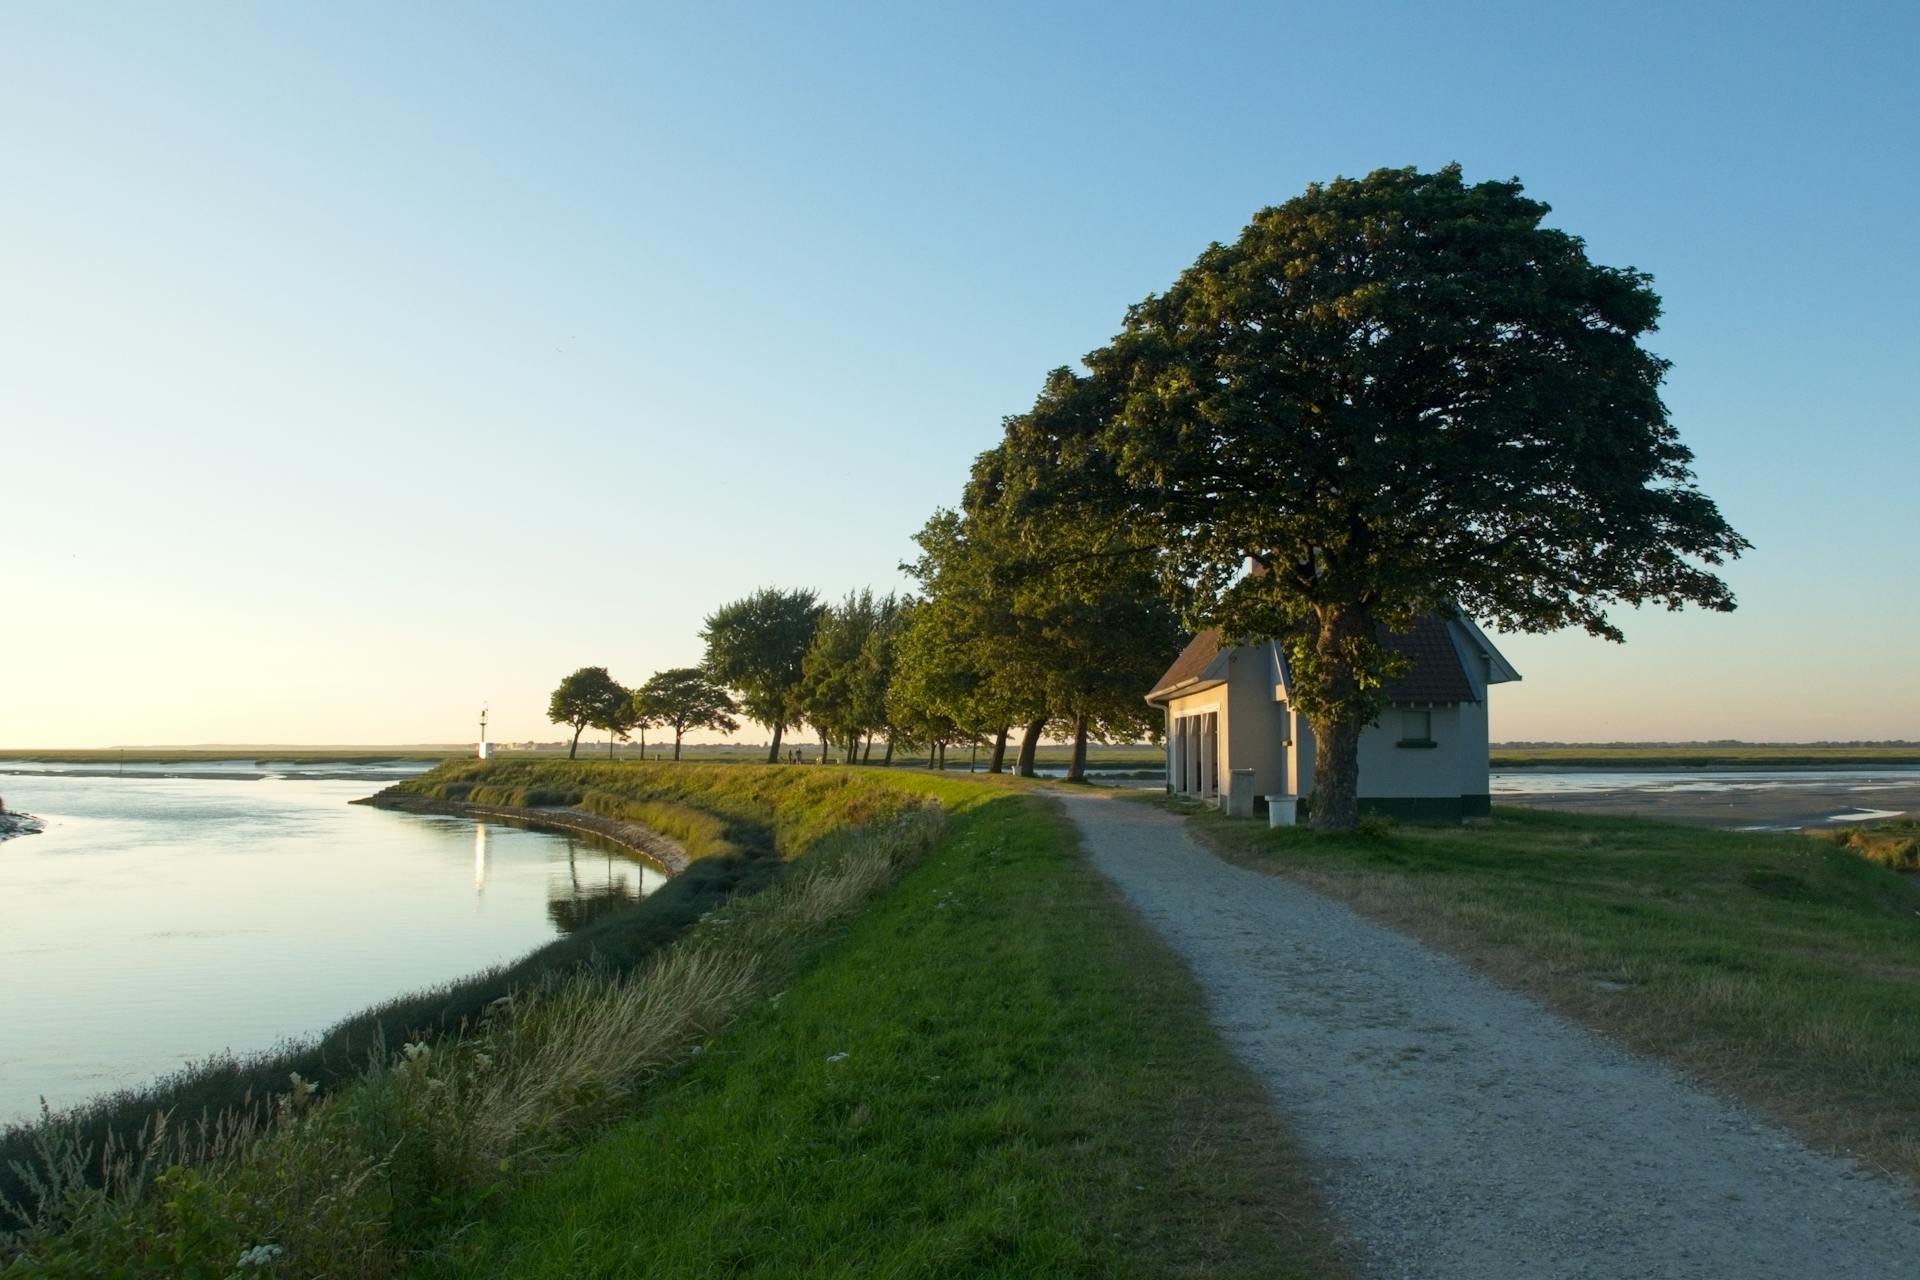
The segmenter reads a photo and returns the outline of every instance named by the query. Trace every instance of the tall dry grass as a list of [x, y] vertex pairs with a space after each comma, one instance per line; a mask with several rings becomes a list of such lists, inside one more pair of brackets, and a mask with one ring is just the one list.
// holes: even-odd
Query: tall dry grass
[[[0, 1278], [311, 1276], [383, 1278], [407, 1268], [484, 1201], [557, 1157], [586, 1134], [641, 1106], [647, 1083], [687, 1060], [787, 973], [825, 929], [859, 910], [936, 841], [943, 821], [938, 809], [922, 808], [829, 841], [772, 888], [714, 909], [695, 930], [640, 968], [622, 975], [592, 972], [548, 979], [499, 1001], [470, 1035], [377, 1050], [360, 1080], [328, 1097], [293, 1075], [267, 1120], [221, 1115], [175, 1129], [172, 1116], [158, 1115], [137, 1149], [95, 1149], [48, 1126], [26, 1176], [40, 1203], [25, 1227], [0, 1240]], [[83, 1177], [89, 1167], [107, 1171], [104, 1180]]]

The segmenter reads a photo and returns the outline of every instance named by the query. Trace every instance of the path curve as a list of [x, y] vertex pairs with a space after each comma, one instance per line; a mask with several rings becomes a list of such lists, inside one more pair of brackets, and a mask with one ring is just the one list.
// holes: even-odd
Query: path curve
[[1904, 1183], [1863, 1173], [1487, 979], [1445, 955], [1282, 878], [1231, 866], [1203, 849], [1178, 816], [1123, 798], [1083, 793], [1061, 797], [1096, 865], [1192, 967], [1228, 1045], [1262, 1080], [1294, 1126], [1364, 1276], [1401, 1278], [1769, 1278], [1920, 1277], [1920, 1219]]

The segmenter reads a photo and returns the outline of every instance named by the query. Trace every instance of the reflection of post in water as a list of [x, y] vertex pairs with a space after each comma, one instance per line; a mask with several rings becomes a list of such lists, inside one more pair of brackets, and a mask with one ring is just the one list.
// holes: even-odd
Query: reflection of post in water
[[578, 841], [567, 836], [567, 882], [550, 881], [548, 915], [561, 933], [572, 933], [605, 913], [637, 902], [641, 895], [623, 874], [616, 874], [614, 856], [610, 850], [607, 854], [604, 883], [593, 887], [582, 887], [577, 860]]
[[488, 829], [485, 823], [476, 823], [475, 835], [474, 868], [476, 896], [483, 896], [484, 892], [489, 854], [488, 847]]

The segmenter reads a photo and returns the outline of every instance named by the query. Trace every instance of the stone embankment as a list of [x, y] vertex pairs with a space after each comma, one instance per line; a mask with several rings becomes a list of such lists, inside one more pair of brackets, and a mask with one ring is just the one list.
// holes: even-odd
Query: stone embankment
[[683, 871], [691, 862], [683, 846], [640, 823], [611, 818], [576, 807], [526, 807], [479, 804], [384, 792], [356, 803], [405, 812], [450, 815], [476, 819], [495, 818], [544, 828], [568, 831], [604, 838], [654, 863], [672, 875]]

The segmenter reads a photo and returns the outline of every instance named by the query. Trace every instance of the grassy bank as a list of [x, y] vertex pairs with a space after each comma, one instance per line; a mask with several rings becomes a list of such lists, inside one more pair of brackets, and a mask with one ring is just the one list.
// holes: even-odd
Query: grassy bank
[[45, 1165], [41, 1149], [48, 1145], [97, 1153], [76, 1176], [97, 1184], [103, 1175], [98, 1155], [112, 1149], [136, 1155], [155, 1143], [153, 1117], [168, 1113], [175, 1122], [159, 1143], [162, 1162], [189, 1124], [249, 1126], [269, 1119], [292, 1073], [329, 1091], [362, 1076], [369, 1062], [405, 1043], [437, 1040], [481, 1023], [498, 1001], [512, 993], [588, 971], [615, 978], [641, 969], [708, 913], [742, 893], [758, 892], [778, 877], [785, 858], [797, 857], [837, 833], [898, 817], [922, 801], [912, 786], [883, 786], [880, 774], [841, 770], [719, 769], [632, 764], [612, 766], [460, 761], [388, 790], [399, 797], [465, 795], [478, 787], [510, 804], [538, 798], [567, 803], [590, 795], [603, 810], [635, 821], [666, 820], [705, 857], [635, 905], [602, 916], [511, 963], [447, 984], [406, 994], [349, 1018], [310, 1041], [252, 1055], [217, 1055], [146, 1085], [115, 1091], [41, 1122], [0, 1128], [0, 1228], [8, 1222], [5, 1205], [37, 1203], [44, 1194], [22, 1170]]
[[[3, 1276], [383, 1276], [401, 1273], [438, 1233], [456, 1227], [473, 1208], [641, 1103], [649, 1085], [780, 981], [821, 934], [862, 906], [937, 839], [941, 815], [904, 787], [883, 821], [821, 834], [807, 857], [761, 891], [704, 913], [698, 926], [629, 967], [599, 961], [542, 973], [486, 1007], [457, 1034], [392, 1041], [362, 1061], [358, 1076], [318, 1086], [298, 1073], [279, 1080], [266, 1108], [229, 1109], [195, 1125], [188, 1116], [163, 1117], [148, 1130], [146, 1154], [86, 1148], [57, 1129], [44, 1130], [27, 1180], [39, 1204], [28, 1229], [0, 1246]], [[105, 1155], [107, 1178], [90, 1177]]]
[[729, 766], [643, 762], [603, 763], [513, 757], [489, 762], [453, 762], [387, 789], [381, 797], [425, 799], [535, 808], [577, 806], [605, 817], [639, 822], [664, 821], [663, 833], [705, 845], [706, 851], [790, 859], [801, 855], [831, 832], [888, 819], [917, 804], [926, 792], [907, 776], [876, 770], [790, 766]]
[[1655, 823], [1503, 809], [1485, 826], [1403, 828], [1367, 835], [1325, 837], [1206, 812], [1193, 816], [1198, 831], [1233, 861], [1300, 880], [1438, 945], [1641, 1051], [1667, 1059], [1826, 1143], [1920, 1180], [1920, 884], [1832, 844], [1800, 836], [1710, 831]]
[[1205, 1020], [1200, 994], [1182, 966], [1078, 855], [1070, 825], [1040, 796], [931, 779], [951, 810], [942, 847], [804, 968], [780, 995], [704, 1051], [646, 1113], [504, 1198], [450, 1248], [435, 1273], [446, 1276], [1179, 1276], [1309, 1276], [1334, 1274], [1333, 1257], [1294, 1151], [1259, 1088], [1232, 1060]]
[[1906, 746], [1851, 747], [1796, 744], [1717, 746], [1614, 747], [1585, 745], [1538, 748], [1493, 748], [1490, 761], [1494, 769], [1540, 767], [1599, 769], [1646, 769], [1728, 767], [1825, 768], [1920, 764], [1920, 747]]
[[[568, 779], [515, 773], [508, 762], [482, 777], [451, 768], [426, 785], [567, 786], [614, 801], [682, 803], [706, 787], [714, 816], [773, 856], [707, 859], [687, 874], [726, 863], [785, 869], [754, 894], [711, 905], [694, 926], [624, 970], [598, 963], [545, 973], [484, 1010], [461, 1033], [391, 1042], [353, 1077], [313, 1087], [301, 1076], [272, 1083], [268, 1114], [198, 1129], [176, 1115], [155, 1159], [121, 1162], [107, 1191], [88, 1187], [85, 1172], [101, 1153], [51, 1145], [36, 1176], [48, 1207], [35, 1228], [0, 1246], [0, 1278], [489, 1275], [1331, 1275], [1336, 1263], [1295, 1154], [1263, 1095], [1212, 1035], [1190, 976], [1077, 855], [1070, 829], [1046, 801], [1024, 789], [895, 772], [713, 769], [651, 779], [639, 766], [576, 766]], [[833, 815], [876, 814], [861, 826], [831, 825]]]

